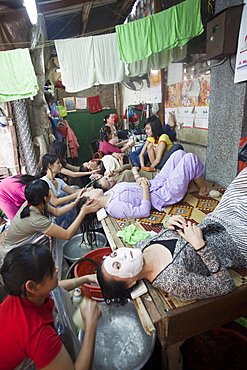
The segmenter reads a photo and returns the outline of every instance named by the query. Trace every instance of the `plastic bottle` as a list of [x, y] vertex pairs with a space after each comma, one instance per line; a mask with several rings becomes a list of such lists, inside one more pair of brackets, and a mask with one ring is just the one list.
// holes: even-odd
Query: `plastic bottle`
[[77, 308], [82, 300], [81, 289], [77, 288], [75, 288], [72, 300], [73, 302], [74, 307], [76, 307]]
[[84, 307], [86, 305], [87, 299], [88, 298], [84, 297], [83, 298], [79, 304], [75, 312], [72, 317], [74, 324], [79, 328], [83, 330], [85, 330], [85, 321], [82, 316], [81, 314], [80, 307]]

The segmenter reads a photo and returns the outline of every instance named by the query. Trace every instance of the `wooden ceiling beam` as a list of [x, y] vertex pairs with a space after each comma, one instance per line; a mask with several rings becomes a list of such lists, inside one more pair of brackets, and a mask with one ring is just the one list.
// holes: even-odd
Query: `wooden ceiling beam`
[[83, 35], [84, 33], [88, 22], [91, 9], [94, 3], [94, 1], [90, 1], [92, 2], [85, 3], [83, 7], [82, 16], [82, 27], [81, 34]]
[[126, 0], [119, 9], [117, 7], [115, 10], [118, 14], [114, 20], [112, 24], [112, 26], [115, 26], [119, 21], [123, 14], [125, 14], [130, 6], [131, 6], [136, 2], [132, 0]]
[[[44, 14], [49, 13], [56, 12], [65, 8], [74, 7], [72, 6], [77, 6], [81, 5], [82, 6], [87, 3], [91, 3], [91, 1], [87, 0], [61, 0], [63, 1], [58, 1], [50, 3], [40, 5], [37, 3], [38, 8], [39, 12]], [[101, 1], [99, 0], [94, 0], [97, 1]]]

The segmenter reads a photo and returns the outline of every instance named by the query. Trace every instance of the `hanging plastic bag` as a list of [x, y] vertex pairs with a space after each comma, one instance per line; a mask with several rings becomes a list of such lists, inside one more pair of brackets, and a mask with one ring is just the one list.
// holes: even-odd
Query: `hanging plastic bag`
[[58, 117], [59, 115], [58, 107], [56, 103], [53, 103], [51, 107], [51, 113], [53, 117]]
[[67, 115], [67, 111], [65, 106], [61, 105], [59, 105], [58, 108], [59, 113], [59, 117], [66, 117]]
[[132, 108], [128, 108], [128, 117], [133, 117], [134, 115], [133, 109]]
[[3, 110], [2, 109], [1, 107], [0, 110], [0, 125], [1, 127], [5, 127], [7, 124], [7, 118]]
[[75, 311], [75, 308], [72, 303], [69, 292], [58, 286], [50, 293], [51, 297], [54, 301], [53, 317], [54, 319], [54, 327], [64, 345], [71, 357], [74, 363], [79, 354], [81, 346], [76, 334], [76, 328], [73, 322], [72, 317]]

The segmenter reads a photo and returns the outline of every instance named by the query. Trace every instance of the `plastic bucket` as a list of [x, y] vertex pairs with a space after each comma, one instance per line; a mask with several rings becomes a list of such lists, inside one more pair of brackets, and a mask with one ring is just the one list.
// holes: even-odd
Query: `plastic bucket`
[[105, 235], [99, 232], [94, 232], [95, 239], [91, 243], [90, 238], [90, 236], [94, 234], [88, 233], [88, 238], [86, 234], [84, 237], [84, 241], [82, 244], [83, 234], [78, 234], [74, 236], [68, 241], [66, 241], [63, 245], [63, 251], [64, 257], [70, 261], [70, 262], [74, 262], [81, 258], [82, 257], [87, 253], [92, 250], [94, 250], [98, 248], [101, 248], [106, 247], [107, 243], [107, 239], [106, 239]]
[[[96, 273], [96, 269], [97, 269], [96, 265], [89, 261], [81, 261], [75, 266], [74, 271], [74, 276], [77, 277]], [[83, 294], [87, 297], [97, 301], [104, 301], [99, 285], [85, 284], [83, 284], [82, 287]], [[102, 261], [103, 257], [112, 253], [112, 251], [110, 247], [103, 247], [105, 248], [101, 248], [94, 250], [93, 250], [83, 256], [83, 257], [92, 259], [98, 263]]]

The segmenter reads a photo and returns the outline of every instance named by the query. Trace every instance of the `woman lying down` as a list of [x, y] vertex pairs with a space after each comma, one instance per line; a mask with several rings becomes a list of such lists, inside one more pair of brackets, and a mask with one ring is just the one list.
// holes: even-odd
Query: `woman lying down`
[[[231, 267], [247, 267], [247, 236], [246, 232], [247, 216], [247, 167], [238, 176], [230, 185], [219, 204], [214, 211], [206, 216], [202, 223], [197, 226], [185, 220], [182, 216], [173, 216], [166, 223], [167, 228], [154, 236], [137, 243], [134, 248], [119, 248], [104, 260], [98, 269], [97, 277], [104, 297], [108, 303], [117, 302], [124, 304], [131, 290], [137, 281], [144, 278], [150, 281], [154, 287], [158, 288], [181, 300], [186, 301], [211, 297], [229, 293], [236, 286], [227, 269]], [[176, 232], [175, 227], [181, 228]]]

